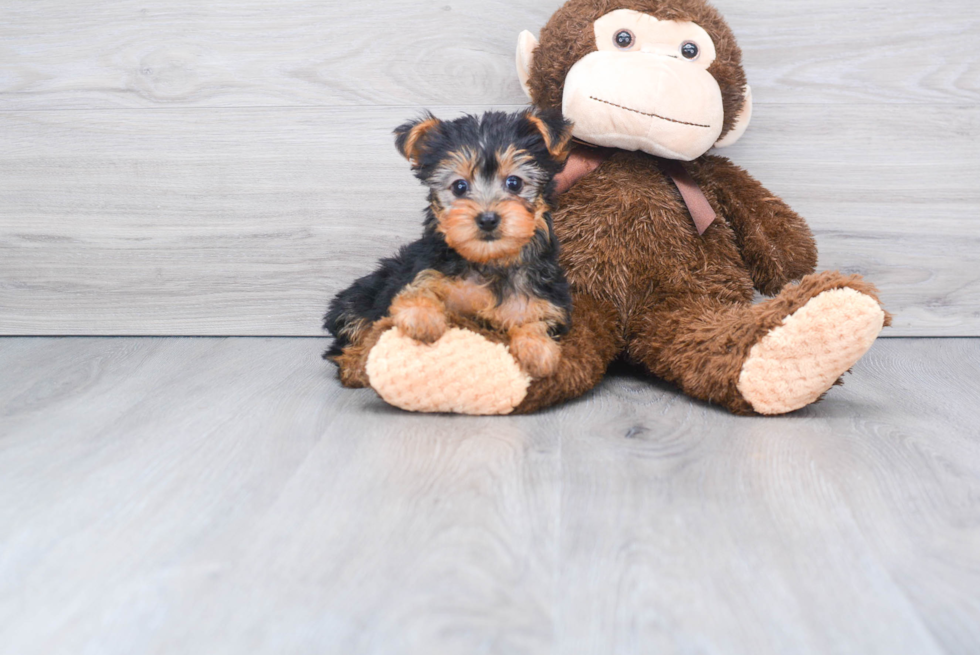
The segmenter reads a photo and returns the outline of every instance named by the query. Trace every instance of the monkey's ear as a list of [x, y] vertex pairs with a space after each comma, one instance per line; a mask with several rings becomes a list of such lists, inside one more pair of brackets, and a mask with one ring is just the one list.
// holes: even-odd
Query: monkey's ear
[[753, 109], [753, 101], [751, 87], [746, 84], [745, 91], [745, 98], [743, 106], [736, 118], [736, 121], [732, 128], [723, 138], [716, 142], [714, 147], [719, 148], [730, 146], [737, 142], [745, 132], [748, 127], [751, 120]]
[[431, 114], [427, 112], [423, 117], [399, 126], [394, 132], [396, 136], [396, 146], [400, 153], [415, 167], [419, 167], [420, 157], [425, 147], [426, 142], [433, 134], [441, 124], [441, 121]]
[[530, 73], [534, 50], [538, 47], [539, 43], [530, 31], [525, 30], [519, 35], [518, 39], [516, 59], [518, 76], [521, 83], [522, 87], [529, 98], [531, 98], [529, 83]]
[[532, 108], [526, 111], [525, 116], [533, 129], [541, 135], [545, 146], [553, 158], [561, 162], [566, 160], [571, 150], [572, 140], [573, 123], [565, 119], [560, 110], [556, 109], [541, 110]]

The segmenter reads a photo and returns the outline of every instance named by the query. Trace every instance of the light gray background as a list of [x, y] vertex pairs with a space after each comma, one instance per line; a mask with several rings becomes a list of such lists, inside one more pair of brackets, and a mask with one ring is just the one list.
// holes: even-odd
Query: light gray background
[[[330, 295], [419, 232], [424, 193], [394, 150], [390, 130], [426, 107], [443, 116], [524, 105], [513, 62], [518, 32], [539, 29], [560, 3], [468, 0], [435, 4], [402, 0], [268, 2], [120, 1], [96, 3], [6, 0], [0, 33], [0, 334], [318, 335], [320, 316]], [[980, 4], [972, 0], [902, 0], [895, 2], [724, 0], [717, 2], [739, 37], [756, 102], [755, 121], [741, 143], [725, 152], [806, 217], [818, 236], [822, 267], [862, 273], [877, 284], [897, 320], [886, 336], [980, 336], [980, 273], [977, 222], [980, 217]]]

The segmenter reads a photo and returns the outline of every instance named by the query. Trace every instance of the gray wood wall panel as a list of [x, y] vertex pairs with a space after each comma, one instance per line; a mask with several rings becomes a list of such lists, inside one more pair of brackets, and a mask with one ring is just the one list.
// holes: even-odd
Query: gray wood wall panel
[[[115, 3], [5, 2], [0, 30], [0, 334], [318, 334], [318, 320], [328, 296], [402, 242], [416, 237], [423, 194], [391, 147], [390, 129], [427, 106], [446, 116], [492, 107], [515, 108], [525, 101], [513, 73], [513, 44], [520, 29], [538, 30], [559, 2], [422, 4], [400, 0], [347, 3], [331, 2], [139, 3], [127, 0]], [[756, 120], [743, 142], [726, 152], [807, 217], [818, 236], [823, 267], [864, 273], [878, 285], [897, 322], [889, 335], [980, 335], [980, 291], [976, 226], [980, 214], [980, 6], [970, 0], [951, 0], [940, 5], [916, 0], [858, 8], [842, 0], [820, 2], [717, 2], [740, 37], [757, 102]]]
[[[417, 236], [425, 194], [393, 147], [389, 129], [412, 113], [400, 108], [145, 110], [16, 112], [0, 113], [9, 148], [0, 154], [0, 237], [2, 284], [0, 291], [0, 331], [10, 334], [318, 334], [318, 320], [328, 297], [398, 245]], [[898, 314], [892, 335], [980, 334], [980, 267], [975, 266], [978, 238], [974, 225], [980, 204], [980, 163], [962, 133], [978, 131], [980, 109], [950, 107], [941, 119], [923, 112], [920, 106], [896, 106], [882, 116], [877, 107], [846, 106], [827, 113], [825, 105], [761, 106], [753, 136], [729, 154], [808, 217], [818, 236], [824, 267], [864, 273], [881, 287], [887, 306]]]
[[[562, 1], [463, 0], [427, 3], [409, 0], [297, 1], [242, 0], [206, 3], [164, 0], [75, 3], [59, 0], [6, 0], [0, 34], [0, 101], [10, 109], [194, 106], [394, 105], [524, 103], [512, 62], [518, 33], [526, 28], [536, 33]], [[717, 0], [714, 4], [725, 14], [744, 50], [750, 81], [760, 102], [800, 103], [960, 103], [980, 100], [980, 43], [980, 6], [973, 0], [898, 0], [887, 3], [856, 3], [851, 0]]]

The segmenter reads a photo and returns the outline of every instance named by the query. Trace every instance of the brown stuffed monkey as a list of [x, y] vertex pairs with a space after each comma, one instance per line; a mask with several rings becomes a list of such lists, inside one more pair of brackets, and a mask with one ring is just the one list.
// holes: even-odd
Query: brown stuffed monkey
[[[534, 106], [562, 109], [582, 147], [569, 161], [554, 226], [574, 300], [571, 332], [562, 339], [560, 368], [553, 376], [532, 381], [522, 373], [498, 338], [475, 325], [461, 325], [433, 345], [416, 344], [383, 320], [341, 359], [341, 378], [353, 386], [369, 384], [388, 402], [409, 410], [489, 414], [533, 411], [579, 396], [596, 386], [615, 357], [624, 356], [691, 395], [741, 414], [783, 414], [817, 401], [868, 349], [890, 318], [880, 305], [874, 288], [859, 277], [830, 272], [814, 273], [817, 257], [815, 242], [804, 220], [743, 170], [707, 150], [736, 142], [751, 118], [752, 103], [736, 41], [720, 14], [703, 0], [569, 0], [541, 31], [540, 44], [527, 31], [518, 39], [518, 73]], [[774, 298], [753, 305], [753, 289]]]

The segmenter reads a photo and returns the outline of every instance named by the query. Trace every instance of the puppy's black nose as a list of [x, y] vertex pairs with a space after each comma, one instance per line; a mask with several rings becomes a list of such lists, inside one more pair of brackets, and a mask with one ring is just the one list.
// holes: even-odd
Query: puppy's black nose
[[497, 228], [501, 221], [500, 216], [495, 212], [484, 212], [477, 217], [476, 221], [479, 228], [484, 231], [491, 232]]

